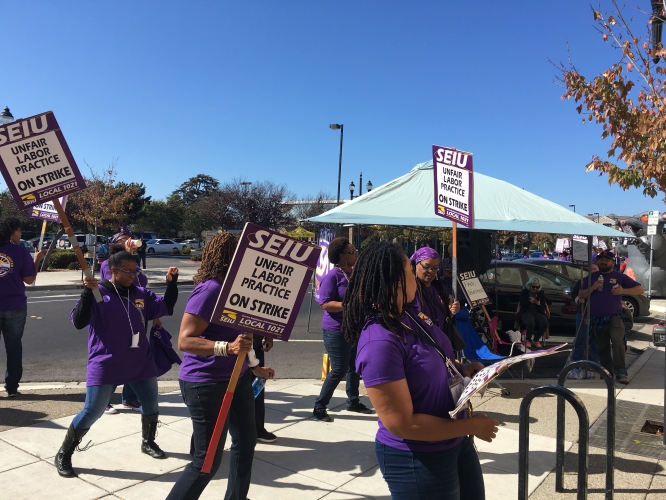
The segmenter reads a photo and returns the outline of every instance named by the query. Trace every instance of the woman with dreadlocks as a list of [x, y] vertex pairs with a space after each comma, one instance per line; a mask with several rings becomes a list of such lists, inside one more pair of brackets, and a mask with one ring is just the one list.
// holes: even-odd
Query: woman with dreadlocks
[[[429, 247], [424, 247], [414, 252], [410, 259], [417, 283], [416, 304], [421, 313], [431, 319], [436, 326], [446, 333], [451, 330], [447, 329], [447, 324], [460, 309], [459, 301], [454, 302], [452, 297], [447, 297], [438, 277], [440, 257], [436, 250]], [[450, 338], [451, 342], [455, 340]]]
[[421, 318], [411, 304], [416, 295], [417, 285], [410, 261], [397, 245], [382, 242], [371, 245], [361, 252], [343, 303], [343, 331], [348, 342], [358, 342], [356, 366], [363, 379], [370, 399], [379, 417], [379, 428], [376, 435], [376, 454], [380, 468], [394, 500], [406, 500], [432, 498], [451, 500], [480, 500], [485, 498], [483, 478], [478, 456], [468, 436], [475, 436], [488, 442], [495, 438], [499, 422], [480, 413], [469, 419], [464, 411], [451, 418], [448, 413], [455, 408], [460, 378], [471, 376], [477, 366], [456, 363], [451, 344], [447, 336], [428, 319]]
[[[184, 352], [179, 378], [181, 394], [191, 416], [193, 428], [192, 449], [193, 461], [185, 468], [166, 500], [187, 499], [198, 499], [219, 468], [228, 431], [231, 433], [230, 468], [225, 499], [245, 500], [250, 486], [252, 464], [257, 436], [255, 421], [255, 407], [251, 375], [246, 358], [236, 387], [226, 422], [209, 475], [201, 472], [209, 443], [236, 360], [240, 353], [247, 353], [252, 347], [252, 334], [238, 334], [237, 330], [209, 322], [238, 243], [237, 238], [229, 233], [218, 233], [204, 246], [201, 266], [194, 278], [195, 287], [187, 303], [181, 325], [178, 342], [179, 349]], [[272, 378], [275, 372], [270, 368], [257, 366], [252, 370], [255, 375]]]

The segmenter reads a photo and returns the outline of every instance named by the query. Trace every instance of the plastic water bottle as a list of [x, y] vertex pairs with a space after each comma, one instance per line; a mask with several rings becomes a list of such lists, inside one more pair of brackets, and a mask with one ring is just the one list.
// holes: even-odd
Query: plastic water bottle
[[266, 378], [262, 377], [256, 377], [253, 382], [252, 385], [254, 395], [255, 400], [264, 388], [266, 383]]

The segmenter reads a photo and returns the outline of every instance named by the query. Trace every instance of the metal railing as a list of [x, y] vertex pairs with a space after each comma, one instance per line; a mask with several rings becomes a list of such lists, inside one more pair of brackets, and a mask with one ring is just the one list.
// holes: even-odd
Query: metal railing
[[[579, 418], [578, 459], [578, 477], [577, 500], [587, 500], [589, 427], [589, 417], [584, 404], [580, 398], [570, 390], [560, 385], [545, 385], [534, 389], [524, 397], [520, 407], [519, 418], [519, 469], [518, 500], [527, 500], [528, 496], [529, 466], [529, 409], [534, 398], [546, 394], [552, 394], [558, 396], [558, 401], [562, 398], [567, 400], [573, 407]], [[558, 428], [560, 423], [560, 418], [558, 413]]]
[[[558, 386], [564, 386], [567, 374], [577, 368], [591, 369], [597, 372], [605, 382], [607, 387], [607, 437], [606, 483], [605, 500], [612, 500], [614, 487], [614, 459], [616, 403], [615, 398], [615, 386], [613, 378], [607, 370], [598, 364], [590, 361], [576, 361], [566, 366], [558, 376]], [[565, 423], [564, 414], [565, 410], [564, 399], [558, 396], [557, 405], [557, 427], [556, 450], [556, 491], [564, 492], [564, 453]]]

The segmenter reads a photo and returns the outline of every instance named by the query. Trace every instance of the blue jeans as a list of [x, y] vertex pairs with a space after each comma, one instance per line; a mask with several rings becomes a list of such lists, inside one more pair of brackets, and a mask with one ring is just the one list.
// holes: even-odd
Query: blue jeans
[[7, 355], [7, 364], [5, 376], [5, 388], [9, 394], [17, 391], [22, 375], [22, 337], [27, 316], [27, 306], [20, 309], [9, 311], [0, 311], [0, 335], [4, 337], [4, 342]]
[[138, 401], [138, 397], [135, 392], [131, 387], [129, 384], [124, 384], [121, 396], [122, 402], [127, 403], [132, 403]]
[[328, 374], [322, 386], [319, 397], [315, 400], [315, 409], [325, 409], [330, 401], [336, 388], [346, 374], [346, 384], [347, 406], [356, 406], [359, 402], [359, 390], [360, 376], [355, 370], [356, 345], [345, 341], [344, 336], [341, 332], [331, 331], [324, 329], [323, 334], [325, 347], [332, 365], [332, 369]]
[[437, 452], [414, 452], [399, 450], [376, 441], [376, 457], [383, 476], [388, 485], [392, 500], [418, 500], [427, 499], [450, 500], [485, 500], [485, 490], [482, 470], [477, 453], [468, 437], [464, 437], [461, 443], [448, 450]]
[[253, 459], [257, 436], [255, 424], [254, 399], [251, 383], [253, 374], [248, 370], [238, 381], [228, 415], [209, 475], [201, 472], [210, 438], [213, 432], [227, 387], [229, 382], [207, 382], [193, 383], [180, 380], [181, 394], [191, 416], [193, 428], [192, 442], [193, 448], [193, 460], [184, 470], [168, 495], [167, 500], [191, 500], [198, 499], [219, 468], [228, 431], [232, 438], [230, 453], [230, 467], [225, 500], [246, 500], [250, 485]]
[[589, 335], [589, 328], [583, 321], [582, 315], [578, 312], [576, 315], [576, 329], [577, 335], [575, 338], [572, 356], [572, 361], [586, 360], [585, 356], [586, 336], [589, 338], [588, 343], [589, 347], [588, 354], [588, 360], [599, 363], [599, 348], [594, 336]]
[[[72, 423], [75, 429], [80, 430], [84, 430], [88, 429], [103, 415], [104, 411], [117, 387], [114, 383], [96, 386], [88, 386], [86, 389], [86, 397], [83, 410], [75, 416]], [[148, 379], [136, 382], [128, 383], [136, 393], [141, 403], [141, 411], [142, 415], [154, 415], [159, 413], [159, 408], [157, 399], [158, 393], [157, 378], [153, 377]]]

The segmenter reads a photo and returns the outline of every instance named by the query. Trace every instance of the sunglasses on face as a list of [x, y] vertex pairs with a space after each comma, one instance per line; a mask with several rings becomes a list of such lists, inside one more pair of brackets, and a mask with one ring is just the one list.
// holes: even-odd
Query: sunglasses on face
[[531, 286], [531, 289], [538, 289], [541, 287], [539, 286]]
[[119, 268], [112, 268], [115, 269], [117, 271], [119, 271], [125, 274], [129, 277], [133, 277], [137, 275], [138, 273], [138, 271], [134, 270], [127, 270]]
[[419, 262], [419, 264], [425, 272], [432, 272], [436, 273], [440, 270], [439, 269], [438, 267], [433, 267], [427, 266]]

